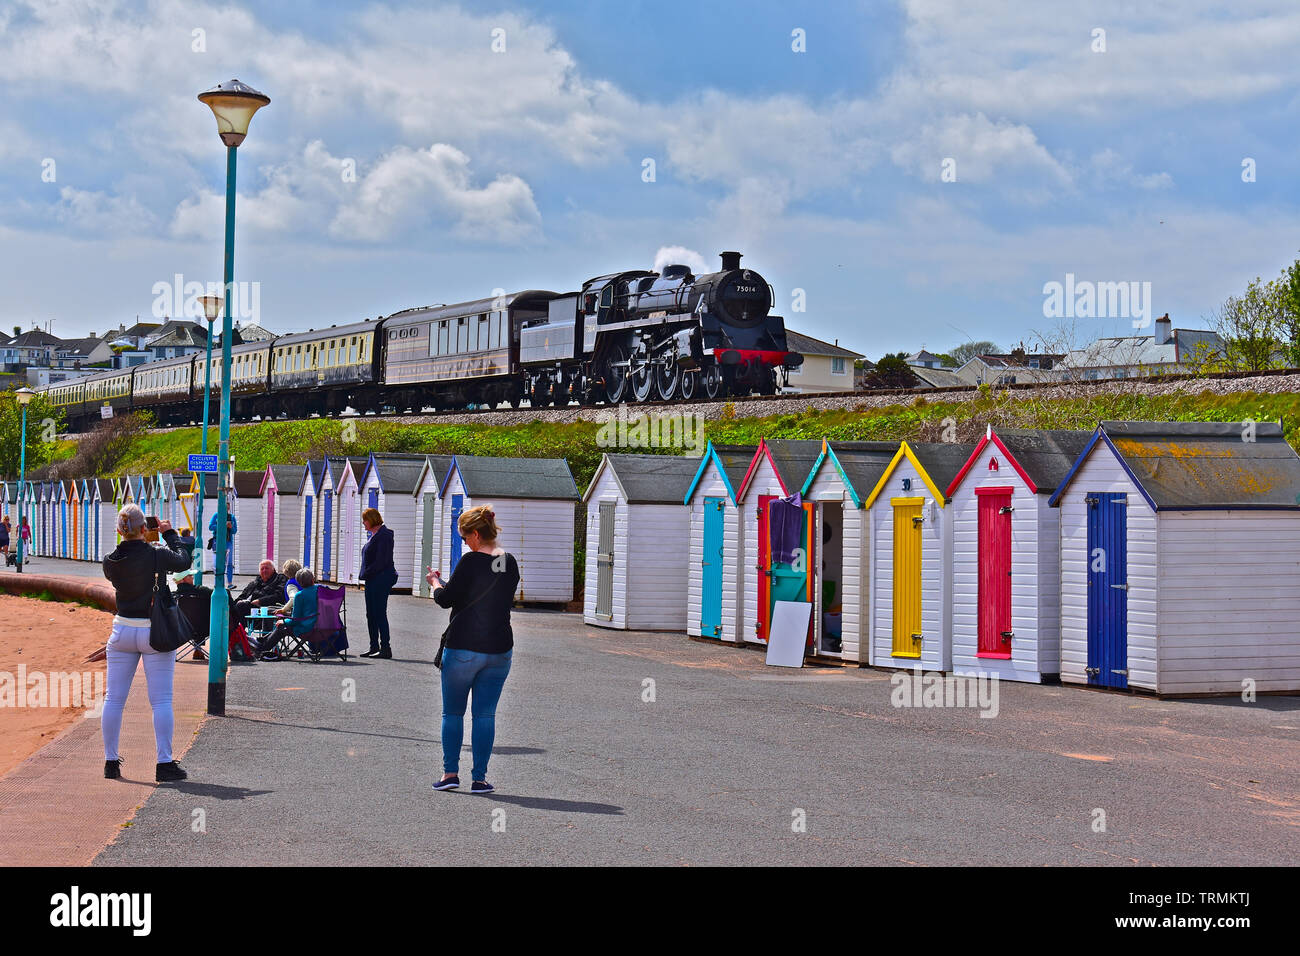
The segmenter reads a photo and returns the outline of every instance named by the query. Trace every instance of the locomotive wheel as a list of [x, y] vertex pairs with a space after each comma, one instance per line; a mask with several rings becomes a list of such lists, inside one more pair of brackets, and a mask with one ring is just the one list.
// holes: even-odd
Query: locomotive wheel
[[654, 366], [647, 362], [632, 370], [630, 380], [634, 399], [638, 402], [644, 402], [654, 398], [655, 372]]
[[725, 391], [722, 370], [715, 362], [706, 366], [700, 374], [701, 378], [701, 390], [704, 397], [710, 400], [716, 399]]
[[663, 364], [655, 367], [655, 388], [659, 398], [665, 401], [675, 399], [681, 380], [681, 372], [675, 362], [670, 359]]
[[699, 384], [698, 375], [695, 371], [681, 372], [679, 388], [680, 396], [683, 400], [689, 401], [693, 399], [697, 393]]
[[615, 344], [610, 346], [604, 365], [605, 394], [608, 404], [618, 404], [624, 400], [628, 391], [628, 368], [627, 364], [628, 355], [626, 349], [620, 344]]

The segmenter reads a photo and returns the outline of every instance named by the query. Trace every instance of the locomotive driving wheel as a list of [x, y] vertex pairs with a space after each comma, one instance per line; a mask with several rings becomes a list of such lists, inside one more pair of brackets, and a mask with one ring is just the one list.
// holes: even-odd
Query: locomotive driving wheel
[[680, 397], [684, 400], [689, 401], [694, 398], [698, 390], [698, 374], [694, 371], [681, 372], [679, 387]]
[[655, 368], [655, 389], [660, 399], [667, 401], [675, 398], [681, 383], [682, 373], [674, 360], [670, 357]]
[[628, 352], [622, 344], [613, 344], [609, 347], [603, 366], [604, 389], [607, 402], [612, 405], [618, 404], [624, 400], [628, 391]]
[[705, 398], [712, 400], [717, 398], [725, 391], [722, 370], [716, 362], [711, 362], [703, 368], [700, 374], [701, 380], [701, 390]]
[[639, 360], [634, 357], [630, 370], [630, 382], [635, 401], [644, 402], [652, 399], [655, 381], [655, 369], [652, 363], [643, 359]]

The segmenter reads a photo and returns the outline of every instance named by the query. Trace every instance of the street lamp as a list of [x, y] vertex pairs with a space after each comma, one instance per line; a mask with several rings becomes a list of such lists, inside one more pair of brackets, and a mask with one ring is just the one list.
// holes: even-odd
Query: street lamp
[[21, 408], [22, 421], [20, 451], [20, 470], [19, 493], [20, 508], [16, 567], [18, 573], [22, 573], [24, 561], [24, 541], [23, 532], [26, 513], [26, 496], [25, 463], [27, 407], [36, 393], [33, 389], [25, 386], [15, 391], [15, 397]]
[[228, 600], [224, 574], [229, 544], [226, 532], [228, 503], [224, 490], [229, 463], [229, 433], [230, 429], [232, 316], [229, 305], [234, 294], [233, 270], [237, 148], [245, 139], [250, 121], [257, 110], [269, 104], [270, 98], [237, 80], [232, 80], [199, 94], [198, 99], [212, 109], [221, 139], [227, 148], [225, 245], [224, 277], [225, 301], [222, 341], [222, 362], [220, 436], [217, 483], [218, 503], [214, 533], [214, 577], [209, 630], [211, 644], [209, 662], [208, 714], [224, 716], [228, 665]]
[[[201, 453], [206, 455], [208, 451], [209, 419], [212, 359], [212, 347], [214, 323], [222, 311], [223, 297], [218, 295], [207, 295], [200, 298], [208, 328], [207, 337], [203, 412], [202, 421]], [[196, 543], [203, 540], [204, 533], [203, 518], [203, 489], [201, 485], [196, 506], [194, 534]], [[196, 586], [202, 586], [202, 551], [196, 547], [199, 557], [196, 570]]]

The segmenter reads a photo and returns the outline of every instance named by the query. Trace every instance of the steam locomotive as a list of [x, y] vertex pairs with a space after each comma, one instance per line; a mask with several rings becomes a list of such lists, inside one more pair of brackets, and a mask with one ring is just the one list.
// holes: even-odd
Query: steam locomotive
[[[377, 412], [521, 404], [526, 398], [532, 406], [708, 399], [752, 393], [773, 394], [804, 357], [787, 349], [783, 318], [771, 314], [773, 290], [757, 272], [740, 268], [740, 252], [723, 252], [721, 271], [695, 276], [686, 265], [670, 265], [661, 272], [634, 270], [592, 278], [571, 294], [531, 290], [468, 302], [409, 309], [380, 319], [283, 336], [270, 341], [233, 346], [230, 366], [233, 419], [335, 415], [347, 408]], [[208, 360], [201, 354], [105, 372], [44, 388], [75, 431], [101, 417], [104, 405], [120, 412], [147, 408], [162, 425], [199, 421]], [[215, 396], [227, 370], [215, 353], [211, 375]]]

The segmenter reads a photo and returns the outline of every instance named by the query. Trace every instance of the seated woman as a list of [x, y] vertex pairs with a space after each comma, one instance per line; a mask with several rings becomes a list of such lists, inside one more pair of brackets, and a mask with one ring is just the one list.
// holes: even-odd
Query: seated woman
[[289, 615], [258, 645], [257, 650], [263, 660], [276, 660], [276, 649], [280, 641], [287, 635], [301, 636], [306, 634], [314, 628], [317, 616], [317, 590], [313, 573], [308, 568], [302, 568], [297, 572], [296, 579], [301, 589], [294, 597], [289, 610], [281, 608], [276, 611], [277, 616]]

